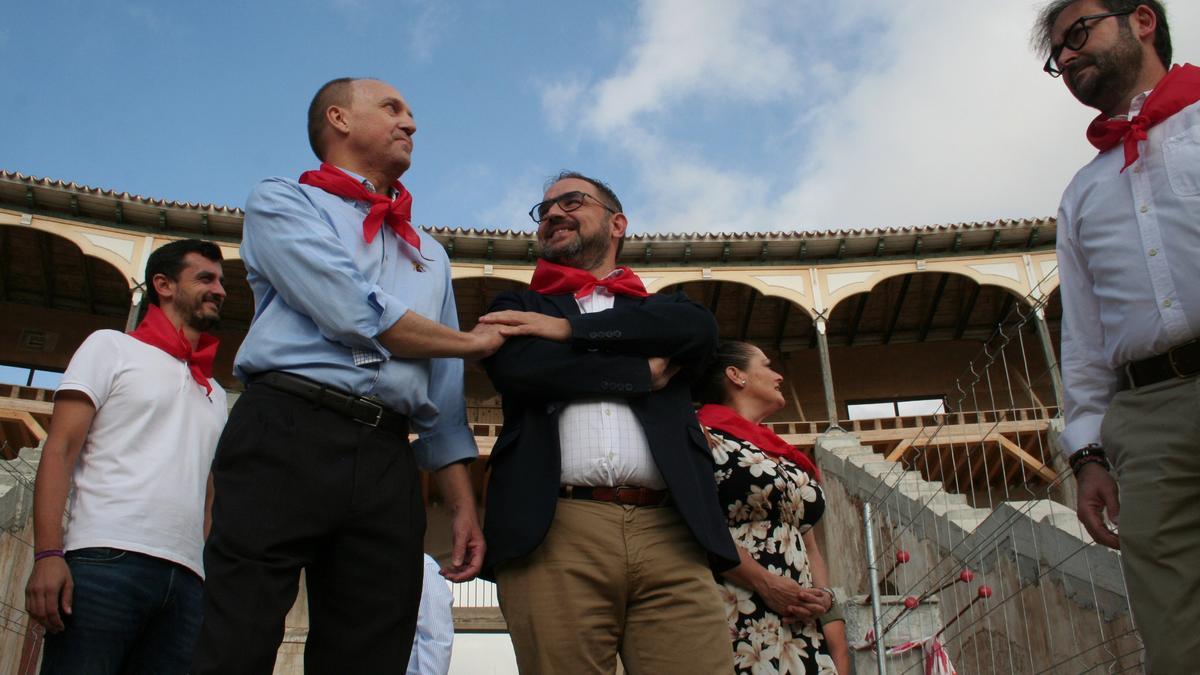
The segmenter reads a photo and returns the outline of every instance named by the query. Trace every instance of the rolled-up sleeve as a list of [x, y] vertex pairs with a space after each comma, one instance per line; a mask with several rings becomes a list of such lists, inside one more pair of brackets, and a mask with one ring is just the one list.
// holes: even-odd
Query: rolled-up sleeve
[[[418, 466], [427, 471], [435, 471], [449, 464], [465, 460], [475, 460], [478, 456], [478, 449], [473, 434], [467, 424], [464, 391], [464, 368], [462, 358], [432, 358], [431, 363], [429, 393], [430, 400], [439, 411], [432, 428], [420, 432], [418, 441], [413, 445]], [[457, 330], [459, 326], [457, 312], [448, 265], [446, 265], [446, 290], [438, 320], [443, 324]]]
[[258, 184], [247, 200], [241, 252], [249, 273], [262, 275], [289, 306], [311, 318], [325, 338], [349, 347], [368, 348], [390, 355], [375, 338], [410, 310], [406, 303], [365, 279], [331, 225], [323, 219], [297, 183], [273, 177]]

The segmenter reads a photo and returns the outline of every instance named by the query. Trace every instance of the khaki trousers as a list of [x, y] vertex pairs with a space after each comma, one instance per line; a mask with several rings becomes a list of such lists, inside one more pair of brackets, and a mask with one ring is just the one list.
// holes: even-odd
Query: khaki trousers
[[612, 675], [618, 654], [629, 675], [725, 675], [733, 671], [732, 650], [723, 603], [703, 551], [673, 507], [632, 507], [603, 502], [559, 499], [553, 522], [543, 543], [529, 555], [497, 568], [498, 598], [511, 635], [520, 672], [524, 675]]
[[1102, 440], [1117, 473], [1120, 492], [1119, 536], [1128, 592], [1136, 623], [1144, 642], [1152, 675], [1190, 675], [1199, 672], [1200, 644], [1200, 378], [1191, 377], [1121, 392], [1114, 398], [1102, 423]]

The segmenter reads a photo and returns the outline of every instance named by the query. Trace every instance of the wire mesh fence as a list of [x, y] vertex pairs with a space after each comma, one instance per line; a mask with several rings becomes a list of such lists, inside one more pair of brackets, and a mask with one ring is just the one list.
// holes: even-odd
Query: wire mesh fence
[[[919, 647], [948, 661], [961, 673], [1113, 673], [1142, 671], [1144, 654], [1131, 616], [1118, 553], [1094, 543], [1074, 516], [1074, 479], [1053, 445], [1062, 386], [1045, 316], [1047, 277], [997, 325], [994, 333], [953, 384], [944, 409], [927, 417], [905, 440], [888, 446], [847, 444], [830, 459], [845, 484], [857, 485], [857, 499], [866, 506], [862, 520], [870, 545], [865, 567], [878, 570], [878, 582], [869, 589], [872, 599], [892, 597], [878, 622], [878, 635], [858, 635], [860, 649]], [[930, 604], [937, 604], [940, 628], [917, 639], [898, 636], [909, 615]], [[886, 657], [884, 667], [892, 673], [940, 672], [933, 658], [900, 660]]]

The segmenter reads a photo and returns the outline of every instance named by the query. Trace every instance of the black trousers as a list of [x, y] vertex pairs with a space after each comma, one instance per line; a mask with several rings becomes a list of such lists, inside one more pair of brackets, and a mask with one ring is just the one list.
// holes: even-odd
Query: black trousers
[[294, 396], [262, 385], [252, 385], [236, 403], [219, 443], [213, 465], [215, 488], [212, 529], [203, 554], [206, 572], [204, 620], [191, 672], [196, 675], [270, 674], [284, 633], [284, 619], [296, 598], [301, 568], [305, 569], [310, 623], [304, 658], [306, 674], [401, 672], [409, 660], [422, 586], [422, 556], [425, 516], [418, 472], [407, 437], [366, 426]]

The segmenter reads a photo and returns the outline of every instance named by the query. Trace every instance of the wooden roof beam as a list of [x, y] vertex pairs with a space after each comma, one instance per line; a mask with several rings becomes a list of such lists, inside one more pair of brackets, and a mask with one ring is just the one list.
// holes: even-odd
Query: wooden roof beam
[[982, 286], [976, 284], [973, 289], [964, 310], [960, 315], [956, 326], [955, 335], [955, 340], [961, 340], [969, 324], [970, 317], [974, 311]]
[[10, 228], [5, 226], [0, 226], [0, 301], [7, 301], [9, 297], [10, 253]]
[[897, 301], [883, 339], [883, 344], [889, 344], [899, 320], [903, 306], [913, 275], [909, 274], [903, 277], [899, 294]]
[[723, 282], [717, 280], [713, 285], [713, 289], [711, 297], [709, 300], [709, 312], [716, 316], [723, 287]]
[[48, 308], [52, 308], [55, 294], [55, 289], [50, 235], [44, 232], [38, 231], [36, 235], [38, 243], [42, 269], [44, 286], [43, 299], [44, 306]]
[[786, 299], [780, 298], [781, 306], [781, 316], [775, 340], [775, 352], [782, 352], [782, 341], [790, 314], [792, 303]]
[[852, 346], [857, 335], [867, 302], [870, 293], [864, 293], [860, 295], [848, 332], [846, 346]]
[[938, 284], [931, 302], [924, 322], [920, 330], [918, 341], [925, 342], [934, 320], [950, 276], [948, 273], [943, 273], [940, 278]]
[[746, 304], [746, 310], [743, 318], [739, 340], [746, 341], [756, 300], [757, 294], [754, 290], [748, 288], [750, 295], [748, 302]]
[[91, 263], [91, 259], [88, 255], [83, 255], [82, 264], [82, 289], [85, 303], [87, 304], [90, 313], [96, 314], [96, 306], [93, 287], [93, 283]]

